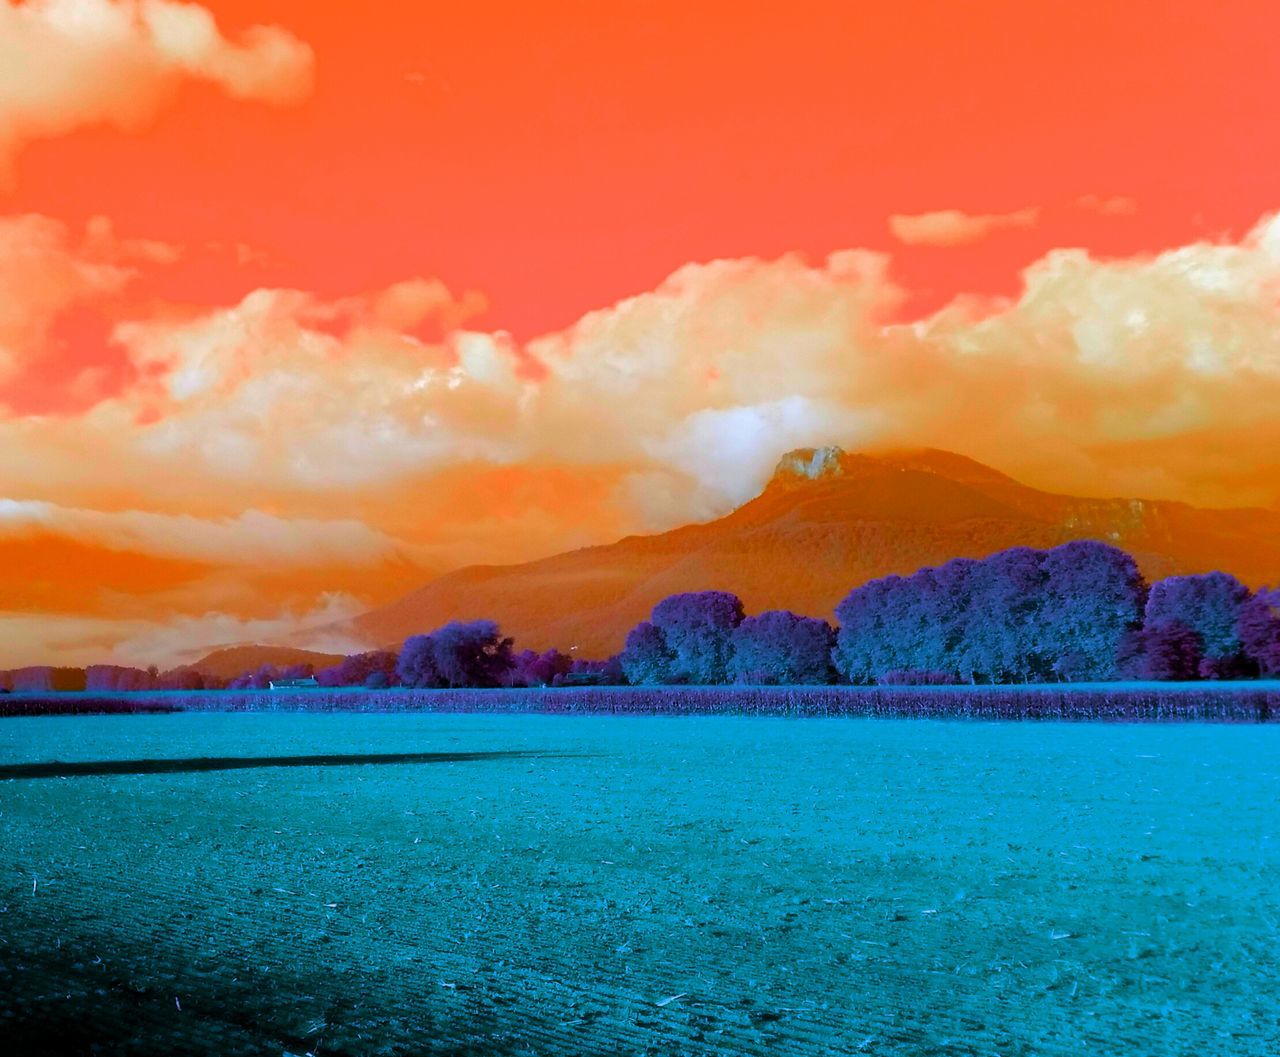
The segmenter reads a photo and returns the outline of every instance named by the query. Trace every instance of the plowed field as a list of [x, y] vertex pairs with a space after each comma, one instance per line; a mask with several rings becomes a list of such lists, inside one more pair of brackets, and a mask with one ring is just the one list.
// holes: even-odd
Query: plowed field
[[1280, 1052], [1280, 730], [1273, 726], [1037, 724], [895, 720], [448, 715], [181, 715], [18, 718], [0, 723], [0, 1048], [12, 1054], [343, 1054], [1174, 1055], [1257, 1057]]

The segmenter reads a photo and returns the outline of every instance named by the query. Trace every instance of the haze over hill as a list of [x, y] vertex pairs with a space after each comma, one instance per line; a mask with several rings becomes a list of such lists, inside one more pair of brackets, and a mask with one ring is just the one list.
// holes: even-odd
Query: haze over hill
[[1080, 498], [1038, 491], [965, 457], [936, 449], [870, 456], [821, 447], [787, 453], [761, 494], [724, 518], [651, 536], [635, 536], [518, 565], [468, 567], [443, 575], [396, 602], [358, 617], [351, 627], [370, 644], [389, 645], [454, 619], [493, 618], [523, 647], [573, 649], [581, 656], [605, 656], [620, 648], [627, 633], [662, 598], [676, 592], [717, 588], [737, 592], [750, 612], [779, 608], [828, 617], [847, 591], [869, 579], [940, 563], [957, 556], [980, 557], [1011, 546], [1049, 547], [1073, 539], [1093, 537], [1132, 552], [1148, 579], [1223, 568], [1253, 586], [1280, 579], [1280, 512], [1252, 509], [1209, 510], [1169, 501]]

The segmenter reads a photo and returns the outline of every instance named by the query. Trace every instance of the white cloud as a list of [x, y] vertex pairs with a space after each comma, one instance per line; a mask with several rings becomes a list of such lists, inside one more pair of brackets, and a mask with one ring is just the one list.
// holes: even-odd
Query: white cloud
[[109, 512], [60, 506], [49, 502], [0, 498], [0, 540], [22, 538], [37, 532], [117, 551], [224, 566], [290, 569], [324, 565], [373, 566], [407, 554], [412, 548], [356, 520], [286, 519], [251, 509], [233, 517], [207, 518], [132, 510]]
[[853, 449], [875, 439], [885, 428], [873, 409], [856, 411], [822, 399], [794, 395], [755, 405], [697, 411], [675, 424], [667, 435], [645, 446], [652, 460], [694, 480], [705, 493], [717, 499], [711, 508], [718, 514], [728, 505], [737, 506], [756, 495], [769, 478], [781, 452], [799, 447], [841, 444]]
[[221, 35], [209, 10], [197, 4], [157, 0], [3, 0], [0, 4], [0, 182], [11, 180], [13, 159], [25, 143], [60, 135], [84, 126], [106, 124], [132, 131], [144, 125], [167, 103], [182, 80], [206, 81], [233, 97], [282, 104], [295, 102], [310, 92], [314, 59], [311, 48], [278, 26], [252, 26], [235, 41]]
[[121, 243], [101, 221], [91, 221], [83, 240], [76, 240], [67, 225], [39, 215], [19, 215], [0, 218], [0, 383], [50, 353], [49, 336], [53, 321], [67, 309], [119, 293], [136, 275], [135, 264], [141, 254], [154, 257], [162, 243]]
[[[1077, 250], [1052, 252], [1026, 272], [1023, 295], [975, 315], [963, 302], [909, 325], [884, 322], [903, 301], [883, 255], [847, 251], [816, 267], [795, 256], [687, 265], [659, 287], [520, 347], [507, 334], [458, 331], [432, 345], [399, 328], [428, 316], [453, 317], [465, 303], [428, 280], [330, 302], [297, 291], [258, 290], [235, 306], [181, 318], [162, 312], [119, 325], [113, 334], [139, 380], [77, 419], [0, 421], [0, 472], [27, 496], [44, 490], [74, 505], [104, 481], [127, 482], [177, 504], [190, 488], [216, 498], [255, 490], [269, 496], [391, 495], [431, 487], [432, 476], [459, 467], [603, 467], [616, 475], [620, 505], [631, 510], [637, 496], [659, 494], [671, 520], [681, 517], [670, 497], [686, 496], [688, 513], [722, 512], [756, 488], [776, 455], [790, 446], [831, 441], [848, 447], [923, 444], [955, 448], [1042, 483], [1086, 492], [1144, 490], [1212, 502], [1275, 502], [1266, 445], [1240, 450], [1235, 471], [1216, 486], [1186, 451], [1111, 458], [1115, 446], [1167, 441], [1274, 428], [1280, 341], [1280, 225], [1268, 219], [1240, 244], [1193, 244], [1157, 256], [1103, 262]], [[693, 487], [638, 487], [652, 473], [677, 475]], [[96, 452], [91, 479], [77, 452]]]
[[140, 624], [112, 649], [114, 663], [144, 666], [162, 657], [165, 665], [191, 663], [216, 648], [244, 644], [275, 644], [341, 654], [367, 648], [367, 644], [352, 638], [341, 629], [366, 608], [355, 599], [338, 593], [323, 595], [313, 608], [303, 611], [288, 610], [269, 616], [245, 619], [218, 612], [177, 616], [166, 622]]
[[1001, 230], [1033, 228], [1038, 221], [1040, 212], [1039, 208], [1026, 208], [1016, 211], [998, 214], [970, 214], [957, 210], [945, 210], [914, 215], [898, 214], [889, 216], [889, 226], [892, 233], [903, 244], [948, 247], [976, 243]]
[[313, 609], [287, 610], [251, 619], [218, 612], [174, 616], [168, 619], [145, 620], [20, 613], [0, 612], [0, 667], [7, 668], [33, 663], [73, 666], [101, 663], [146, 667], [152, 664], [165, 668], [191, 663], [215, 649], [242, 644], [286, 645], [339, 655], [369, 647], [366, 643], [350, 638], [341, 629], [365, 608], [354, 599], [337, 593], [320, 597]]
[[[736, 495], [759, 474], [770, 436], [779, 449], [813, 431], [846, 444], [924, 441], [972, 448], [969, 438], [1035, 426], [1002, 461], [1018, 463], [1020, 450], [1086, 445], [1146, 436], [1156, 406], [1201, 405], [1200, 426], [1237, 425], [1276, 377], [1280, 255], [1276, 221], [1265, 221], [1241, 244], [1195, 244], [1149, 258], [1101, 262], [1080, 251], [1054, 251], [1027, 271], [1023, 296], [978, 318], [961, 308], [904, 326], [883, 323], [902, 300], [880, 254], [842, 254], [815, 268], [796, 256], [687, 265], [656, 290], [589, 314], [570, 329], [518, 346], [502, 333], [457, 332], [440, 344], [426, 344], [385, 321], [420, 321], [422, 310], [448, 315], [460, 304], [435, 283], [421, 283], [329, 303], [296, 291], [256, 290], [238, 305], [175, 321], [163, 314], [117, 326], [114, 337], [139, 371], [140, 381], [77, 422], [60, 426], [70, 443], [100, 429], [108, 471], [113, 445], [137, 472], [201, 474], [265, 488], [334, 491], [391, 488], [398, 481], [466, 463], [618, 464], [636, 472], [667, 468]], [[1080, 422], [1100, 423], [1110, 407], [1130, 424], [1081, 434]], [[992, 400], [992, 393], [1012, 387], [1035, 399]], [[58, 429], [27, 424], [26, 445]], [[541, 371], [522, 373], [523, 360], [537, 361]], [[1218, 389], [1241, 393], [1235, 406]], [[941, 421], [957, 433], [938, 438]]]

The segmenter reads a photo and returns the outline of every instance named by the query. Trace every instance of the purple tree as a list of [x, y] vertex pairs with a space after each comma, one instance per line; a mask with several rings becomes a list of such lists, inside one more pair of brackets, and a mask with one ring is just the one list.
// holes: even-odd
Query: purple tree
[[1044, 568], [1045, 552], [1021, 546], [997, 553], [982, 561], [969, 563], [970, 569], [966, 581], [952, 588], [952, 593], [965, 592], [950, 602], [951, 650], [914, 667], [922, 671], [956, 671], [972, 682], [1030, 681], [1048, 674], [1043, 627], [1047, 573]]
[[769, 611], [743, 620], [732, 633], [732, 653], [728, 666], [728, 675], [734, 682], [764, 684], [821, 684], [831, 682], [834, 677], [831, 656], [835, 641], [835, 630], [824, 620], [799, 616], [788, 611]]
[[1147, 595], [1147, 587], [1132, 557], [1118, 548], [1095, 541], [1081, 540], [1055, 547], [1046, 553], [1043, 566], [1048, 581], [1042, 603], [1043, 618], [1035, 622], [1039, 633], [1044, 636], [1044, 658], [1052, 671], [1060, 677], [1075, 680], [1103, 680], [1113, 676], [1116, 653], [1122, 638], [1142, 623], [1142, 608]]
[[268, 689], [271, 681], [280, 678], [279, 671], [274, 665], [265, 664], [254, 670], [245, 672], [232, 679], [228, 685], [230, 689], [250, 689], [259, 690]]
[[625, 678], [631, 685], [653, 685], [673, 682], [674, 653], [668, 646], [663, 631], [651, 623], [645, 620], [633, 628], [627, 637], [620, 659]]
[[947, 653], [951, 628], [946, 609], [964, 594], [957, 586], [967, 577], [971, 562], [961, 559], [938, 568], [925, 568], [895, 583], [894, 589], [885, 595], [882, 629], [884, 634], [882, 664], [896, 664], [902, 667], [926, 666]]
[[118, 689], [133, 692], [149, 690], [155, 686], [155, 676], [153, 671], [134, 668], [125, 668], [118, 678]]
[[1221, 571], [1206, 574], [1170, 577], [1153, 585], [1145, 609], [1145, 627], [1150, 631], [1165, 625], [1180, 624], [1198, 636], [1202, 646], [1202, 666], [1206, 675], [1240, 670], [1247, 662], [1241, 630], [1252, 596], [1248, 588], [1234, 577]]
[[[229, 690], [270, 690], [271, 683], [283, 680], [307, 680], [315, 670], [315, 664], [290, 664], [283, 668], [275, 664], [263, 664], [251, 672], [243, 672], [227, 684]], [[205, 688], [211, 688], [209, 681], [205, 680]]]
[[50, 666], [29, 666], [12, 670], [8, 673], [11, 689], [16, 692], [47, 691], [80, 691], [86, 689], [86, 677], [84, 669], [72, 668], [57, 668]]
[[672, 682], [692, 684], [720, 684], [728, 681], [728, 664], [732, 651], [732, 634], [744, 617], [743, 603], [735, 594], [719, 591], [703, 591], [672, 595], [659, 602], [653, 609], [651, 621], [661, 632], [672, 655]]
[[443, 677], [436, 663], [433, 637], [428, 634], [409, 637], [403, 644], [396, 667], [396, 676], [404, 687], [424, 689], [441, 687], [445, 685]]
[[882, 685], [928, 686], [933, 685], [951, 685], [956, 681], [954, 673], [936, 670], [908, 669], [906, 670], [890, 670], [880, 675], [877, 681]]
[[497, 624], [487, 619], [468, 622], [452, 622], [427, 635], [412, 637], [405, 642], [396, 671], [405, 686], [461, 688], [468, 687], [498, 687], [508, 680], [512, 664], [512, 640], [501, 636]]
[[1168, 622], [1154, 627], [1131, 630], [1123, 637], [1117, 648], [1115, 672], [1122, 679], [1183, 681], [1197, 679], [1203, 658], [1203, 643], [1195, 631], [1178, 622]]
[[578, 683], [594, 685], [625, 685], [628, 680], [622, 664], [622, 654], [620, 653], [603, 660], [576, 658], [572, 662], [569, 672], [556, 678], [556, 685], [562, 685], [571, 679]]
[[1245, 654], [1265, 677], [1280, 675], [1280, 589], [1268, 589], [1264, 588], [1255, 593], [1245, 606], [1239, 621], [1238, 629]]
[[437, 667], [447, 686], [455, 688], [468, 687], [498, 687], [506, 680], [512, 664], [512, 639], [502, 637], [497, 623], [488, 619], [468, 622], [452, 622], [435, 631], [432, 636]]
[[524, 650], [514, 656], [507, 684], [513, 686], [536, 687], [554, 685], [557, 679], [573, 669], [573, 658], [553, 648], [542, 653], [532, 650]]
[[394, 652], [385, 650], [374, 650], [361, 655], [362, 661], [363, 678], [360, 685], [373, 689], [383, 689], [396, 686], [399, 682], [396, 675], [397, 656]]
[[833, 660], [838, 670], [849, 682], [863, 684], [874, 682], [883, 672], [916, 668], [915, 658], [902, 644], [900, 632], [900, 615], [909, 608], [909, 601], [917, 592], [923, 581], [891, 575], [870, 581], [853, 590], [835, 609], [839, 624]]
[[[981, 561], [961, 557], [947, 562], [935, 569], [923, 569], [909, 578], [908, 582], [922, 592], [912, 603], [912, 623], [920, 629], [912, 636], [915, 646], [899, 656], [904, 663], [901, 671], [934, 672], [964, 672], [972, 682], [982, 645], [972, 634], [977, 628], [971, 617], [975, 597], [983, 590], [984, 578], [991, 578]], [[885, 674], [877, 672], [878, 680]]]
[[378, 683], [380, 688], [395, 685], [397, 657], [395, 653], [383, 650], [375, 650], [345, 657], [340, 663], [316, 673], [317, 683], [327, 687], [352, 686], [370, 686], [371, 680]]
[[1258, 665], [1242, 651], [1233, 654], [1216, 657], [1205, 657], [1201, 659], [1197, 669], [1199, 677], [1209, 680], [1235, 680], [1256, 678], [1258, 674]]
[[852, 682], [872, 682], [891, 672], [957, 673], [970, 681], [1035, 680], [1053, 678], [1105, 678], [1110, 675], [1120, 638], [1138, 624], [1145, 587], [1132, 558], [1115, 548], [1091, 541], [1077, 541], [1046, 551], [1015, 547], [979, 561], [958, 559], [908, 577], [890, 576], [857, 587], [836, 609], [840, 625], [834, 657], [841, 672]]
[[90, 665], [85, 670], [86, 690], [131, 692], [151, 689], [155, 680], [148, 671], [136, 668], [113, 665]]
[[[198, 670], [187, 667], [179, 667], [157, 675], [155, 683], [156, 689], [173, 690], [199, 690], [206, 689], [206, 679]], [[229, 688], [237, 688], [237, 680], [228, 683]], [[242, 676], [241, 679], [248, 679], [248, 676]]]

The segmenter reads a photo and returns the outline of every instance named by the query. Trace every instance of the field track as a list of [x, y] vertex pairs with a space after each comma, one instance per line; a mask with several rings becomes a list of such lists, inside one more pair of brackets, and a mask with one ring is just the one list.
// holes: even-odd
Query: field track
[[11, 1054], [428, 1054], [1073, 1055], [1264, 1057], [1280, 1052], [1280, 814], [1280, 729], [1272, 725], [925, 723], [905, 720], [495, 715], [196, 715], [12, 718], [0, 724], [0, 1033]]

